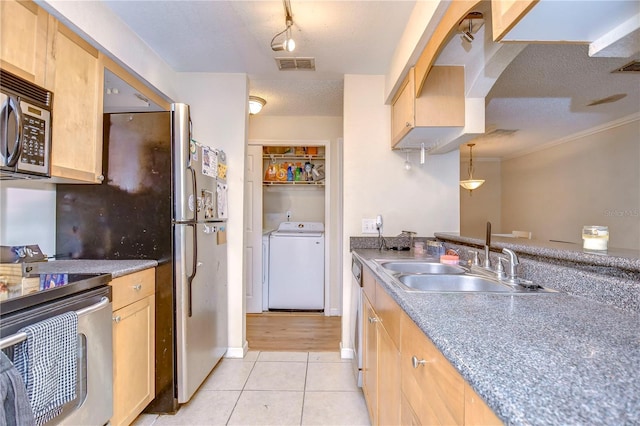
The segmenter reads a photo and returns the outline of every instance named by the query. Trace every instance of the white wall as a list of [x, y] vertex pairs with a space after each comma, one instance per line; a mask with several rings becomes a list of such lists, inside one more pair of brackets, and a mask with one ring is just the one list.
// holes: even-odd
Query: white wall
[[0, 245], [11, 246], [38, 244], [43, 253], [49, 256], [55, 256], [56, 201], [55, 185], [39, 182], [25, 183], [13, 182], [1, 182], [0, 187]]
[[[501, 162], [497, 160], [487, 160], [474, 158], [474, 165], [473, 178], [478, 179], [484, 179], [485, 183], [469, 195], [469, 191], [460, 187], [460, 234], [469, 236], [485, 237], [487, 220], [492, 223], [492, 233], [511, 233], [511, 229], [502, 230], [501, 221]], [[469, 159], [460, 162], [460, 180], [468, 179], [468, 173]]]
[[636, 118], [632, 121], [588, 133], [553, 147], [504, 161], [502, 165], [502, 227], [506, 232], [513, 229], [532, 231], [534, 239], [567, 241], [582, 244], [581, 230], [584, 225], [604, 225], [609, 227], [610, 236], [609, 247], [640, 250], [640, 145], [638, 137], [640, 133], [640, 120]]
[[243, 235], [244, 207], [244, 177], [247, 139], [248, 91], [248, 82], [246, 74], [179, 73], [177, 82], [179, 101], [190, 104], [193, 138], [205, 145], [223, 149], [227, 155], [229, 196], [228, 203], [229, 218], [227, 224], [228, 258], [229, 332], [229, 349], [228, 356], [241, 357], [246, 349], [244, 283], [243, 255], [244, 251]]
[[403, 152], [393, 152], [390, 148], [390, 106], [384, 104], [385, 90], [385, 76], [346, 75], [344, 89], [344, 102], [343, 233], [343, 302], [342, 347], [350, 347], [350, 286], [345, 284], [351, 282], [351, 256], [349, 250], [349, 237], [361, 235], [361, 219], [374, 218], [378, 213], [384, 217], [384, 236], [394, 236], [405, 230], [417, 232], [419, 236], [432, 236], [435, 231], [459, 232], [459, 150], [437, 156], [428, 156], [425, 165], [419, 166], [419, 156], [417, 152], [412, 153], [413, 168], [408, 172], [403, 167], [405, 156]]

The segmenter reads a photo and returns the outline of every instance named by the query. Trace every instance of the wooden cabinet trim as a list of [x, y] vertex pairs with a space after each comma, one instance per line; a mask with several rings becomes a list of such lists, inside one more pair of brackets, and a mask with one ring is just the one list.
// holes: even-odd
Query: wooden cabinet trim
[[363, 291], [371, 303], [375, 306], [376, 296], [376, 289], [377, 285], [375, 277], [372, 271], [367, 267], [363, 267], [363, 275], [362, 279], [363, 283]]
[[501, 41], [508, 32], [535, 6], [540, 0], [517, 0], [519, 1], [491, 0], [492, 28], [493, 40], [497, 42]]
[[374, 304], [375, 310], [382, 326], [396, 347], [400, 348], [400, 320], [402, 310], [392, 297], [377, 283], [376, 294], [376, 300]]

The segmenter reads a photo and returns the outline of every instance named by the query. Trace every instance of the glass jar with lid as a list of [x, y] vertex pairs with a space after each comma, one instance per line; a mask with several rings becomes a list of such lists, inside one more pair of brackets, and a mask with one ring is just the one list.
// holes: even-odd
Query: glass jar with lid
[[584, 226], [582, 231], [583, 245], [583, 249], [590, 250], [596, 250], [600, 251], [607, 250], [608, 246], [609, 235], [608, 226]]

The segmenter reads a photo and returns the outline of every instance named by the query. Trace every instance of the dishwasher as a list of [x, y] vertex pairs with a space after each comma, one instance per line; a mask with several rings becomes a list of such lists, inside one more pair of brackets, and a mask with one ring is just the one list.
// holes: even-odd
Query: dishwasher
[[353, 365], [354, 372], [358, 386], [362, 388], [363, 346], [362, 342], [363, 334], [362, 307], [362, 264], [356, 257], [352, 255], [352, 269], [351, 292], [351, 343], [354, 352]]

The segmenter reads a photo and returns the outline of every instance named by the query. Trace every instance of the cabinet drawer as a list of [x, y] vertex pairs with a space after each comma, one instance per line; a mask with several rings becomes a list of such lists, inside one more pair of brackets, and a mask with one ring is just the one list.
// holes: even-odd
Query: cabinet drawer
[[112, 303], [114, 311], [150, 295], [155, 293], [155, 268], [150, 268], [145, 270], [119, 277], [112, 280], [110, 284], [112, 287]]
[[363, 290], [369, 300], [371, 304], [375, 306], [376, 292], [376, 280], [372, 272], [368, 267], [364, 267], [362, 273]]
[[[412, 408], [422, 424], [464, 424], [464, 381], [458, 373], [410, 318], [403, 313], [401, 329], [401, 356], [402, 390]], [[424, 360], [424, 364], [413, 367], [412, 359], [414, 355], [419, 360]]]
[[397, 348], [400, 348], [400, 321], [402, 310], [393, 299], [381, 286], [382, 285], [375, 283], [377, 284], [376, 293], [376, 297], [374, 305], [377, 314], [380, 320], [382, 325]]

